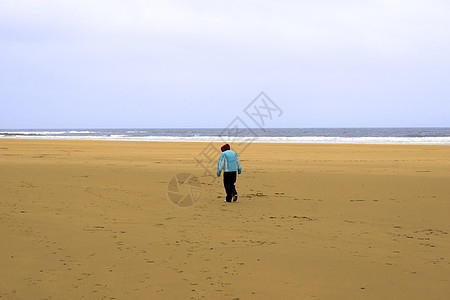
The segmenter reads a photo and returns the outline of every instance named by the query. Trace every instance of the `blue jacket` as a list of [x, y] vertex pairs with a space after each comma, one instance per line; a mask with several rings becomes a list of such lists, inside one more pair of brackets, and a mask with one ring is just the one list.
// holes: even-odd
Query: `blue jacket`
[[217, 176], [220, 177], [221, 171], [228, 172], [233, 172], [238, 171], [238, 174], [241, 174], [242, 170], [241, 164], [237, 154], [233, 151], [229, 150], [223, 151], [219, 159], [217, 170]]

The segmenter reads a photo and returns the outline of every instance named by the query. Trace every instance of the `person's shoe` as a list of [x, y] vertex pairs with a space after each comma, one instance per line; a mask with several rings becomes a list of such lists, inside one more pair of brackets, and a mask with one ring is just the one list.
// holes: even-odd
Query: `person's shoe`
[[232, 200], [234, 201], [232, 202], [236, 202], [238, 198], [238, 197], [237, 193], [236, 195], [234, 195]]
[[229, 202], [227, 203], [231, 202], [231, 200], [227, 201], [229, 200], [225, 200], [225, 202]]

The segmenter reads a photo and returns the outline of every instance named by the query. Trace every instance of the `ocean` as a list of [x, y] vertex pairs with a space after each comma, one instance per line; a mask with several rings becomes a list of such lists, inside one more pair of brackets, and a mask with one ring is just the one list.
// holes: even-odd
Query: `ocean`
[[128, 129], [14, 129], [0, 129], [0, 138], [55, 139], [88, 140], [145, 141], [175, 141], [198, 142], [222, 142], [226, 141], [239, 142], [286, 143], [339, 143], [362, 144], [450, 144], [450, 128], [263, 128], [236, 128], [224, 129], [212, 128], [208, 129], [204, 128], [198, 129], [194, 128], [178, 129], [140, 129], [130, 128]]

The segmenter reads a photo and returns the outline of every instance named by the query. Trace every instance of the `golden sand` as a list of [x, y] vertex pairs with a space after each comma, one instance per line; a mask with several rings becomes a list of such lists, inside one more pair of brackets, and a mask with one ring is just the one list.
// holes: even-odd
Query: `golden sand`
[[[240, 156], [244, 170], [237, 183], [238, 203], [225, 203], [221, 179], [202, 176], [203, 170], [193, 161], [207, 144], [201, 143], [17, 140], [4, 138], [0, 142], [0, 299], [409, 299], [450, 299], [450, 146], [384, 145], [251, 144]], [[202, 196], [194, 206], [181, 208], [168, 201], [167, 190], [169, 180], [178, 173], [196, 174], [202, 183]]]

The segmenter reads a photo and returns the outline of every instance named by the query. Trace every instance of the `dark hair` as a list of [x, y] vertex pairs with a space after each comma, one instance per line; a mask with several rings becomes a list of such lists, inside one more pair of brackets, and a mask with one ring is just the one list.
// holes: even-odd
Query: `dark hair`
[[227, 150], [230, 150], [230, 145], [228, 144], [226, 144], [221, 147], [221, 151], [223, 152]]

